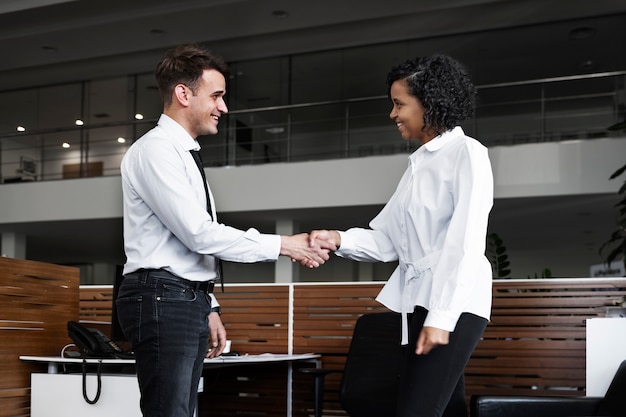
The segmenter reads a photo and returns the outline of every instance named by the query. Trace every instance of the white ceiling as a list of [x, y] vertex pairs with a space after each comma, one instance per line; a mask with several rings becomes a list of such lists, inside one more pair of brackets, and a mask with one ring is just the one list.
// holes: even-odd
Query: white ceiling
[[[110, 0], [104, 1], [0, 0], [0, 91], [152, 71], [164, 50], [178, 43], [193, 41], [205, 44], [231, 62], [258, 58], [318, 51], [411, 39], [421, 39], [414, 47], [422, 54], [440, 51], [453, 54], [469, 67], [477, 83], [482, 84], [626, 69], [626, 0], [398, 0], [377, 1], [363, 0]], [[491, 223], [500, 235], [510, 236], [510, 248], [538, 254], [549, 249], [565, 259], [595, 254], [613, 220], [612, 196], [597, 195], [497, 201]], [[18, 229], [29, 233], [29, 258], [62, 263], [101, 262], [119, 262], [121, 255], [120, 219], [47, 225], [4, 225], [1, 230]], [[366, 207], [314, 213], [293, 213], [304, 227], [342, 227], [366, 223], [379, 207]], [[221, 218], [243, 228], [252, 225], [271, 230], [274, 213], [230, 213]], [[572, 38], [572, 30], [582, 29], [580, 33], [593, 35], [582, 39]]]

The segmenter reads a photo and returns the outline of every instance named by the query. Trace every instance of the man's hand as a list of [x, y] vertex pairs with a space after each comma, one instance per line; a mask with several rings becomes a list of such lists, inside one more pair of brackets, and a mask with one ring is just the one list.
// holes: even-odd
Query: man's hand
[[213, 358], [221, 355], [224, 350], [226, 346], [227, 337], [225, 328], [221, 320], [220, 315], [216, 312], [212, 312], [209, 316], [209, 328], [210, 332], [209, 343], [209, 347], [208, 351], [206, 355], [207, 358]]
[[329, 252], [336, 250], [336, 246], [329, 242], [319, 241], [312, 245], [309, 242], [309, 235], [305, 233], [291, 236], [281, 236], [281, 244], [280, 255], [289, 256], [295, 262], [299, 262], [304, 266], [311, 268], [315, 268], [325, 263], [329, 258]]
[[440, 345], [447, 345], [449, 342], [449, 332], [445, 330], [432, 327], [425, 326], [420, 333], [416, 346], [416, 350], [415, 351], [416, 355], [428, 354], [431, 350]]

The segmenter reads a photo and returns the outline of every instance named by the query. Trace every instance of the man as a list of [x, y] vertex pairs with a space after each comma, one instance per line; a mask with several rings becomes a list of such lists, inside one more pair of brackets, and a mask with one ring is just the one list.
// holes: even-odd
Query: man
[[[242, 231], [217, 222], [212, 194], [204, 178], [204, 172], [193, 153], [201, 148], [196, 139], [199, 135], [217, 134], [220, 116], [228, 111], [224, 99], [228, 69], [223, 60], [193, 44], [180, 46], [168, 51], [156, 68], [156, 77], [164, 108], [157, 125], [132, 145], [122, 160], [121, 168], [124, 208], [124, 242], [127, 261], [124, 267], [124, 279], [120, 287], [117, 302], [120, 323], [133, 348], [141, 395], [141, 410], [145, 417], [172, 417], [193, 416], [197, 405], [197, 389], [205, 356], [214, 357], [222, 353], [226, 340], [226, 332], [220, 318], [220, 309], [213, 293], [214, 282], [219, 279], [219, 259], [240, 262], [254, 262], [276, 260], [280, 254], [314, 268], [327, 261], [331, 245], [309, 247], [306, 235], [284, 236], [262, 234], [254, 229]], [[207, 356], [209, 340], [211, 348]]]

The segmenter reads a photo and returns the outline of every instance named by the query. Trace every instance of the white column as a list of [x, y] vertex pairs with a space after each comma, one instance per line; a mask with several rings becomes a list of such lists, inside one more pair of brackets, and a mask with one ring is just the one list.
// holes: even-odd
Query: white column
[[26, 235], [9, 232], [5, 233], [2, 233], [2, 237], [0, 249], [1, 249], [0, 253], [4, 256], [16, 259], [26, 259]]
[[[299, 263], [293, 263], [289, 257], [280, 256], [275, 264], [275, 283], [290, 283], [299, 281]], [[278, 220], [276, 223], [276, 234], [283, 235], [293, 235], [296, 226], [293, 220]]]

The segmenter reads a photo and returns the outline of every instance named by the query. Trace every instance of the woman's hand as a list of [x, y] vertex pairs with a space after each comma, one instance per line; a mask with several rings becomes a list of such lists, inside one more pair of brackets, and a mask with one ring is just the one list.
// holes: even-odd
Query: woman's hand
[[447, 345], [449, 342], [449, 332], [445, 330], [432, 327], [425, 326], [420, 333], [416, 346], [416, 350], [415, 351], [416, 355], [428, 354], [432, 349], [440, 345]]

